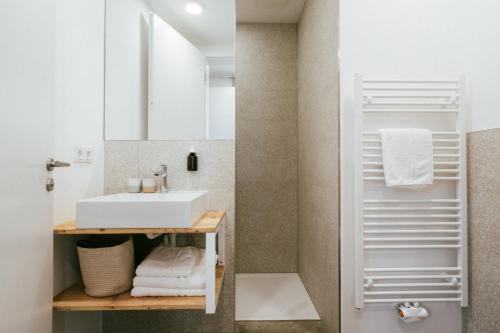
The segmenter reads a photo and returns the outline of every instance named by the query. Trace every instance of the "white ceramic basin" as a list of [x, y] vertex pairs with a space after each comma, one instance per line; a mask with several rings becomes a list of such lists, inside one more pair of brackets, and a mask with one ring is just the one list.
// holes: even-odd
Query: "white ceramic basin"
[[191, 227], [202, 214], [208, 210], [208, 196], [206, 191], [184, 192], [155, 193], [124, 193], [102, 196], [77, 201], [76, 223], [78, 228], [136, 228]]

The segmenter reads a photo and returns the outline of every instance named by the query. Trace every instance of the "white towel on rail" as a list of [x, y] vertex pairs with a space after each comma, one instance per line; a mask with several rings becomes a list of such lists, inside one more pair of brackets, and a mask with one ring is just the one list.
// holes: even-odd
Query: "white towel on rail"
[[160, 245], [156, 247], [136, 269], [136, 275], [147, 277], [185, 277], [190, 276], [193, 272], [197, 257], [198, 249], [191, 247], [171, 247]]
[[379, 130], [381, 141], [383, 164], [386, 185], [389, 187], [420, 187], [433, 184], [434, 173], [433, 160], [433, 155], [432, 132], [426, 129], [412, 128], [384, 128]]
[[180, 289], [176, 288], [172, 289], [162, 288], [138, 287], [134, 287], [131, 291], [131, 297], [142, 297], [165, 296], [205, 296], [205, 289]]
[[191, 275], [187, 277], [154, 277], [136, 276], [133, 280], [133, 286], [136, 287], [155, 288], [176, 289], [201, 289], [205, 288], [206, 281], [205, 276], [205, 251], [201, 249], [198, 251], [196, 264]]

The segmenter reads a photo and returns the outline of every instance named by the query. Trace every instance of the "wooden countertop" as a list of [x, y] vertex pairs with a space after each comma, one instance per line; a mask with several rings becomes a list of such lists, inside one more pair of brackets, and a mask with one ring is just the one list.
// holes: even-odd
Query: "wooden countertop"
[[191, 228], [113, 228], [107, 229], [103, 228], [93, 229], [80, 229], [76, 227], [76, 221], [71, 221], [65, 222], [54, 226], [53, 229], [54, 234], [63, 235], [80, 235], [103, 234], [140, 234], [157, 233], [161, 234], [166, 233], [212, 233], [217, 232], [225, 215], [225, 211], [207, 211]]

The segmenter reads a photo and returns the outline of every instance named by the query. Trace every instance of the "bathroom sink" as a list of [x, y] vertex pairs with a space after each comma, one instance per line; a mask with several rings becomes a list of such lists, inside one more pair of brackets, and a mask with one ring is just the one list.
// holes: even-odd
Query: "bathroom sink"
[[77, 201], [76, 214], [76, 224], [78, 228], [180, 228], [191, 227], [201, 215], [208, 210], [208, 196], [206, 191], [186, 192], [180, 192], [152, 193], [120, 193], [81, 200]]

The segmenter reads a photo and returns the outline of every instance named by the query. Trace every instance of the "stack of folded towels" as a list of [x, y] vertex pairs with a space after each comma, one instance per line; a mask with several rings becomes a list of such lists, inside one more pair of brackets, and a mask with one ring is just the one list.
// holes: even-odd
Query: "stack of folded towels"
[[133, 288], [130, 294], [134, 297], [155, 296], [205, 296], [205, 250], [192, 247], [170, 247], [159, 244], [136, 269], [136, 276], [133, 281]]

